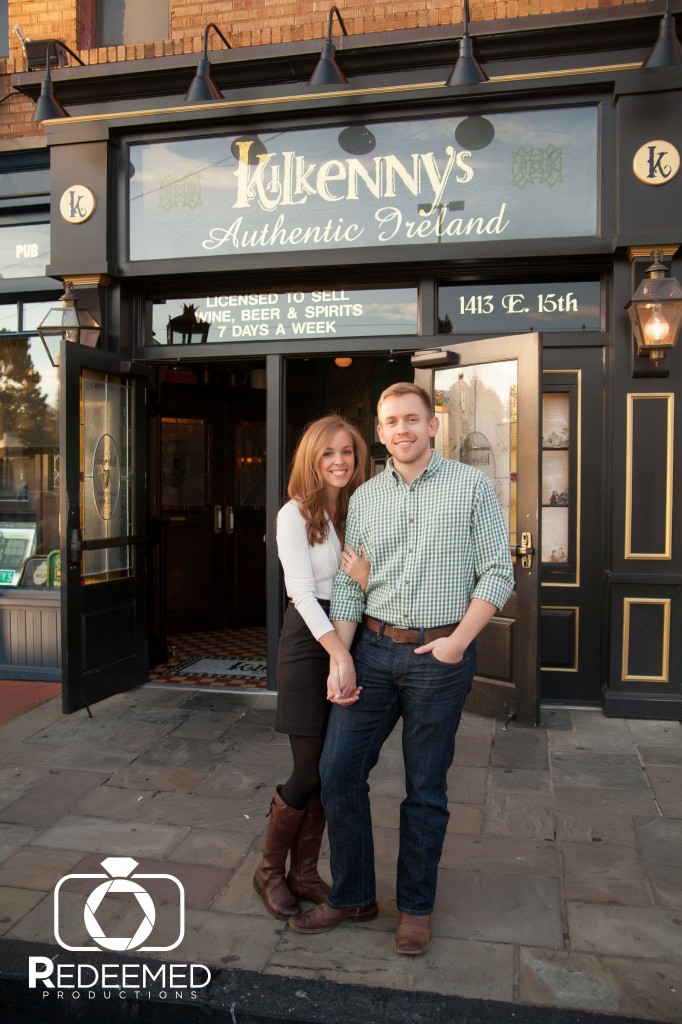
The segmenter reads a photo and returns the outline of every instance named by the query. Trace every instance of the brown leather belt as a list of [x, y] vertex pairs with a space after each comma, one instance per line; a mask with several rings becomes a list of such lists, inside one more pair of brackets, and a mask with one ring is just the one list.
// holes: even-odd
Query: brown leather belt
[[437, 639], [449, 636], [454, 630], [457, 624], [448, 625], [434, 628], [406, 628], [389, 624], [365, 615], [362, 623], [370, 630], [397, 643], [412, 644], [425, 644]]

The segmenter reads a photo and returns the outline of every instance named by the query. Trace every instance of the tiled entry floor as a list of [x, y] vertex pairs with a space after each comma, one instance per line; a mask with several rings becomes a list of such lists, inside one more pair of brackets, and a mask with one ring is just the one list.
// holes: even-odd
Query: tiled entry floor
[[214, 690], [224, 688], [255, 689], [266, 689], [266, 682], [261, 679], [232, 678], [183, 674], [174, 674], [173, 670], [193, 658], [233, 657], [237, 658], [262, 659], [266, 658], [266, 627], [249, 627], [249, 628], [187, 633], [168, 637], [169, 660], [151, 668], [149, 672], [149, 682], [159, 685], [179, 685], [195, 687], [210, 687]]

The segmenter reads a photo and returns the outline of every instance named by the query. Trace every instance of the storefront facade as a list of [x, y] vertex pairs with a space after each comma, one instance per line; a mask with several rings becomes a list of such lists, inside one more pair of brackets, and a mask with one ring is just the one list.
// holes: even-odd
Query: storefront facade
[[[303, 46], [292, 52], [292, 81], [282, 81], [282, 48], [259, 47], [258, 58], [216, 65], [237, 84], [225, 100], [185, 105], [188, 61], [168, 67], [162, 101], [120, 105], [103, 97], [102, 69], [78, 68], [65, 84], [88, 108], [46, 123], [51, 182], [49, 278], [72, 282], [77, 299], [103, 326], [97, 350], [62, 341], [60, 363], [58, 470], [61, 499], [61, 587], [15, 589], [10, 598], [37, 621], [29, 602], [45, 600], [61, 624], [59, 664], [68, 712], [141, 682], [173, 632], [266, 624], [270, 687], [283, 601], [274, 525], [296, 436], [307, 421], [334, 408], [351, 418], [375, 442], [375, 399], [392, 380], [416, 379], [432, 390], [442, 427], [437, 442], [444, 455], [470, 462], [490, 474], [500, 497], [516, 562], [517, 593], [481, 638], [477, 709], [537, 722], [539, 702], [602, 706], [608, 716], [682, 718], [681, 561], [673, 509], [681, 485], [672, 470], [680, 426], [673, 416], [680, 372], [679, 349], [657, 362], [636, 353], [626, 307], [656, 249], [679, 280], [682, 198], [680, 115], [682, 67], [643, 68], [653, 21], [631, 17], [614, 44], [613, 18], [585, 16], [587, 23], [551, 20], [526, 31], [506, 29], [480, 40], [490, 79], [475, 85], [445, 86], [453, 59], [450, 41], [418, 32], [372, 36], [372, 45], [349, 45], [343, 56], [359, 73], [348, 86], [307, 87]], [[153, 96], [153, 61], [137, 68], [139, 95]], [[386, 450], [372, 442], [370, 472], [381, 472]], [[16, 75], [18, 88], [35, 94], [41, 76]], [[115, 94], [121, 72], [112, 65], [109, 83]], [[2, 601], [3, 630], [12, 619]]]

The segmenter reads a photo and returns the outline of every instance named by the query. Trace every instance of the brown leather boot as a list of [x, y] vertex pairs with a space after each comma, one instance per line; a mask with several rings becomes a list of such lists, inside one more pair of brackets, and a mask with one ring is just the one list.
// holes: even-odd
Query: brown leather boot
[[270, 811], [270, 821], [265, 840], [263, 855], [254, 875], [253, 882], [254, 888], [261, 896], [268, 911], [279, 919], [286, 919], [298, 913], [300, 909], [285, 879], [286, 859], [302, 820], [305, 812], [296, 810], [288, 805], [281, 796], [279, 791], [281, 787], [277, 787], [272, 799]]
[[319, 903], [324, 902], [331, 888], [319, 875], [317, 868], [322, 839], [326, 822], [324, 811], [319, 793], [313, 793], [310, 798], [292, 847], [289, 872], [286, 880], [290, 890], [295, 896]]

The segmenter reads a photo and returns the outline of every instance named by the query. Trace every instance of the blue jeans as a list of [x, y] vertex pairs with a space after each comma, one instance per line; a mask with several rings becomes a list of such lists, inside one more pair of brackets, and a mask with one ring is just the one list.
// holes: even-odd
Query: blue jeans
[[400, 807], [400, 844], [397, 875], [397, 907], [402, 912], [415, 915], [431, 914], [434, 906], [438, 868], [449, 817], [447, 805], [447, 773], [454, 756], [455, 737], [465, 700], [472, 687], [476, 659], [475, 642], [470, 645], [460, 663], [452, 666], [438, 661], [430, 654], [414, 655], [415, 645], [398, 644], [363, 627], [354, 654], [358, 685], [364, 687], [357, 703], [344, 707], [332, 705], [321, 763], [322, 797], [328, 824], [333, 884], [327, 901], [335, 910], [366, 906], [375, 899], [374, 852], [368, 778], [379, 757], [381, 748], [401, 716], [403, 720], [402, 746], [405, 770], [406, 795]]

